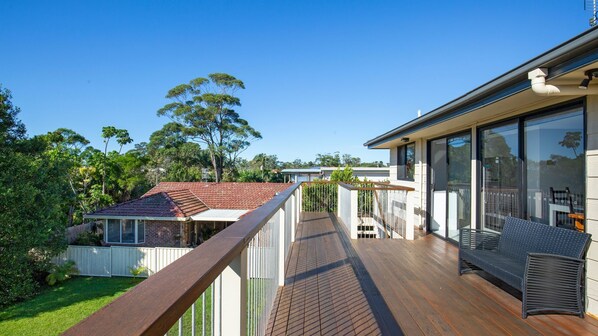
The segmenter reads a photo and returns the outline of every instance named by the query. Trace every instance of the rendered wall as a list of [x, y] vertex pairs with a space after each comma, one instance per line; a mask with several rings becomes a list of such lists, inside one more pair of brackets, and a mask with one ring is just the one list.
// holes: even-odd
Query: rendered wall
[[588, 96], [587, 103], [587, 127], [586, 132], [587, 140], [586, 163], [586, 192], [587, 196], [586, 205], [586, 232], [592, 234], [592, 241], [587, 256], [587, 268], [586, 272], [587, 278], [587, 312], [598, 317], [598, 96]]

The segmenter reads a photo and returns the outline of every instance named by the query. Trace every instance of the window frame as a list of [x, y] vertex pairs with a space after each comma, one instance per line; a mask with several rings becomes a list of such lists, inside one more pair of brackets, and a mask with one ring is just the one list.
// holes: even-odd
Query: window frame
[[[414, 181], [415, 169], [415, 159], [416, 149], [415, 142], [411, 142], [397, 147], [397, 180], [408, 181]], [[413, 148], [412, 176], [409, 176], [407, 166], [408, 159], [407, 155], [409, 146]]]
[[[527, 184], [527, 166], [525, 148], [525, 122], [532, 119], [546, 117], [554, 115], [578, 108], [581, 109], [583, 117], [583, 133], [584, 135], [582, 144], [584, 153], [587, 153], [587, 143], [588, 139], [587, 134], [587, 101], [585, 97], [583, 98], [578, 98], [533, 110], [510, 117], [478, 125], [476, 132], [476, 139], [477, 143], [476, 150], [476, 158], [478, 181], [477, 193], [481, 199], [482, 177], [482, 161], [481, 163], [482, 146], [481, 135], [484, 130], [515, 122], [518, 126], [519, 140], [518, 156], [519, 164], [519, 180], [518, 184], [520, 199], [519, 203], [520, 209], [520, 215], [518, 218], [528, 218], [528, 212], [526, 200]], [[476, 229], [490, 230], [482, 225], [482, 204], [479, 198], [476, 203], [477, 210], [476, 221]], [[587, 161], [584, 167], [584, 176], [587, 175]], [[587, 189], [584, 189], [585, 198], [587, 199]], [[587, 204], [584, 204], [584, 211], [587, 211]]]
[[[104, 236], [104, 242], [111, 244], [119, 244], [136, 245], [145, 243], [145, 237], [146, 221], [138, 219], [122, 218], [118, 219], [112, 218], [110, 219], [105, 219], [104, 222], [105, 229]], [[125, 221], [133, 221], [134, 223], [133, 231], [134, 235], [134, 242], [123, 242], [123, 225]], [[119, 221], [113, 224], [116, 225], [117, 224], [119, 233], [118, 232], [119, 240], [117, 241], [113, 241], [109, 240], [109, 227], [108, 222], [111, 220], [116, 221]], [[139, 232], [140, 222], [143, 227], [143, 233], [142, 237], [139, 236]], [[110, 225], [111, 229], [114, 225]]]

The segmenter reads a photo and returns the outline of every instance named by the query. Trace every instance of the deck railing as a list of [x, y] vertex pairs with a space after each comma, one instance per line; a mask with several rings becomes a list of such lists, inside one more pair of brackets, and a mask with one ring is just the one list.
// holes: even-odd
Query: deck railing
[[338, 186], [339, 191], [338, 216], [345, 225], [352, 239], [365, 238], [401, 238], [414, 239], [413, 210], [413, 188], [391, 185], [386, 183], [368, 182], [356, 182], [349, 184], [340, 182]]
[[323, 181], [314, 181], [310, 182], [302, 182], [302, 194], [303, 196], [302, 211], [307, 212], [330, 212], [334, 213], [337, 212], [338, 206], [337, 200], [338, 196], [337, 182]]
[[294, 184], [261, 207], [246, 215], [233, 225], [222, 231], [94, 314], [65, 332], [65, 335], [143, 335], [264, 335], [278, 287], [284, 285], [284, 270], [291, 244], [294, 240], [301, 207], [300, 184]]

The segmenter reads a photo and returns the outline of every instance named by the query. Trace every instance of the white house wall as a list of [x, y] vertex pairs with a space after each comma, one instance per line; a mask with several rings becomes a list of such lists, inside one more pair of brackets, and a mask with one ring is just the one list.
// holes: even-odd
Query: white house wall
[[427, 187], [426, 180], [426, 164], [425, 160], [426, 156], [426, 142], [418, 138], [415, 142], [415, 154], [414, 181], [397, 180], [397, 155], [398, 151], [396, 146], [390, 149], [390, 182], [394, 185], [409, 187], [416, 189], [412, 193], [414, 208], [413, 221], [413, 225], [417, 227], [425, 228], [426, 193]]
[[592, 234], [592, 241], [587, 256], [587, 312], [598, 317], [598, 96], [588, 96], [587, 102], [586, 119], [586, 132], [587, 140], [586, 163], [586, 192], [587, 196], [586, 205], [586, 232]]

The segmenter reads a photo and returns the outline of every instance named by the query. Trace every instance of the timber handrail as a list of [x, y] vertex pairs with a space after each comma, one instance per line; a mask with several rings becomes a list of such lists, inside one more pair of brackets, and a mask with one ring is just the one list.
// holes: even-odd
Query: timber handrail
[[241, 254], [251, 240], [277, 211], [281, 209], [301, 183], [295, 183], [259, 208], [245, 215], [233, 225], [222, 231], [179, 259], [142, 282], [114, 301], [65, 332], [64, 335], [164, 335], [234, 259]]

